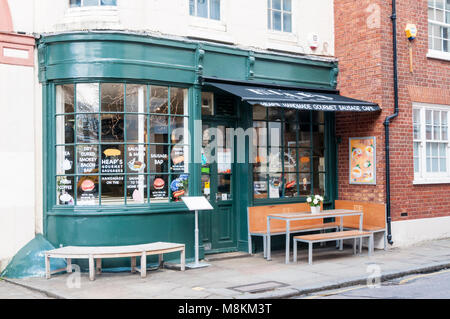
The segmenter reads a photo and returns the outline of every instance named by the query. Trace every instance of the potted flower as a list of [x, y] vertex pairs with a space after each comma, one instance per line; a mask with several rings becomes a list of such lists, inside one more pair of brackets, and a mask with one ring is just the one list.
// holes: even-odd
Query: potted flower
[[312, 195], [307, 197], [307, 203], [310, 205], [312, 214], [319, 214], [320, 212], [321, 207], [321, 203], [323, 203], [324, 199], [322, 196], [318, 195]]

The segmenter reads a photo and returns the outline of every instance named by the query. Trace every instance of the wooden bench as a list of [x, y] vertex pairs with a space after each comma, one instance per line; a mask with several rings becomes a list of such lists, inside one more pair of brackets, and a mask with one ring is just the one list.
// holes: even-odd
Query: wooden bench
[[[258, 236], [263, 237], [263, 241], [264, 259], [267, 255], [267, 216], [271, 214], [305, 212], [310, 211], [310, 206], [306, 203], [297, 203], [293, 204], [268, 205], [262, 206], [248, 207], [248, 252], [252, 255], [252, 236]], [[312, 231], [323, 231], [329, 229], [339, 230], [339, 223], [324, 223], [322, 219], [309, 220], [295, 221], [290, 224], [290, 233], [296, 233]], [[286, 222], [279, 220], [271, 220], [271, 235], [281, 235], [286, 234]]]
[[[384, 249], [387, 250], [386, 213], [386, 209], [385, 204], [382, 204], [366, 202], [353, 201], [335, 200], [335, 209], [347, 209], [358, 210], [363, 211], [364, 215], [363, 220], [363, 231], [374, 233], [378, 233], [382, 232], [384, 240]], [[359, 230], [359, 219], [356, 217], [345, 217], [343, 220], [344, 229], [353, 230]], [[361, 244], [360, 247], [361, 250]]]
[[[146, 277], [147, 264], [146, 257], [152, 255], [159, 255], [159, 266], [163, 266], [163, 254], [175, 252], [180, 252], [181, 266], [181, 270], [185, 272], [185, 244], [159, 242], [149, 244], [126, 246], [96, 247], [81, 247], [69, 246], [45, 252], [46, 279], [50, 279], [51, 275], [62, 271], [72, 272], [72, 259], [89, 259], [89, 277], [91, 281], [95, 279], [95, 273], [101, 274], [101, 263], [103, 258], [118, 258], [131, 257], [131, 273], [140, 272], [142, 278]], [[67, 268], [50, 271], [50, 258], [60, 258], [67, 259]], [[136, 265], [136, 257], [140, 257], [140, 270]], [[96, 264], [94, 266], [94, 260]]]
[[309, 247], [308, 261], [311, 266], [312, 262], [312, 258], [313, 244], [316, 243], [348, 239], [354, 239], [353, 249], [356, 256], [356, 239], [365, 237], [369, 237], [369, 250], [368, 255], [371, 256], [373, 249], [373, 233], [364, 231], [354, 230], [350, 231], [343, 231], [321, 234], [298, 236], [294, 236], [294, 252], [293, 250], [294, 258], [294, 262], [297, 262], [297, 242], [303, 242], [308, 243]]

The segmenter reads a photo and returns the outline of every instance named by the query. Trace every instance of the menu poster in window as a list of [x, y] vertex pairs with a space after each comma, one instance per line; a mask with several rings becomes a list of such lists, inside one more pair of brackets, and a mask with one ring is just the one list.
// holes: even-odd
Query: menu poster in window
[[218, 173], [224, 173], [229, 174], [231, 173], [231, 169], [232, 157], [231, 149], [218, 149], [217, 163]]
[[98, 172], [97, 168], [98, 166], [98, 147], [95, 145], [82, 145], [78, 147], [78, 174], [90, 174]]
[[175, 146], [172, 148], [171, 157], [173, 163], [172, 170], [172, 171], [177, 172], [185, 172], [185, 168], [184, 147], [182, 146]]
[[350, 180], [350, 184], [376, 185], [376, 137], [364, 137], [362, 138], [350, 138], [349, 143]]
[[275, 177], [271, 177], [269, 180], [269, 198], [280, 198], [281, 182], [279, 178]]

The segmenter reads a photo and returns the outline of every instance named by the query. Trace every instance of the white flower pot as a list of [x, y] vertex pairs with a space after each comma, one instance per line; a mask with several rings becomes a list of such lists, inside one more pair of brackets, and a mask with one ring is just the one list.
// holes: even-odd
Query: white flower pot
[[321, 207], [320, 206], [312, 207], [311, 205], [311, 213], [314, 214], [319, 214], [321, 210]]

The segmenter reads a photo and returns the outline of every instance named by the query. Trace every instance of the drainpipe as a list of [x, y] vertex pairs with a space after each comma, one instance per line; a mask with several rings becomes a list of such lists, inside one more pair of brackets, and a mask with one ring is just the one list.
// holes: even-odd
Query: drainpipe
[[392, 245], [393, 243], [392, 239], [391, 222], [390, 178], [390, 155], [389, 132], [389, 126], [392, 120], [399, 115], [398, 78], [398, 70], [397, 47], [397, 21], [396, 4], [396, 0], [392, 0], [392, 16], [391, 16], [393, 31], [393, 52], [394, 74], [394, 113], [386, 117], [384, 124], [385, 128], [385, 145], [386, 167], [386, 207], [387, 229], [387, 239], [389, 244]]

